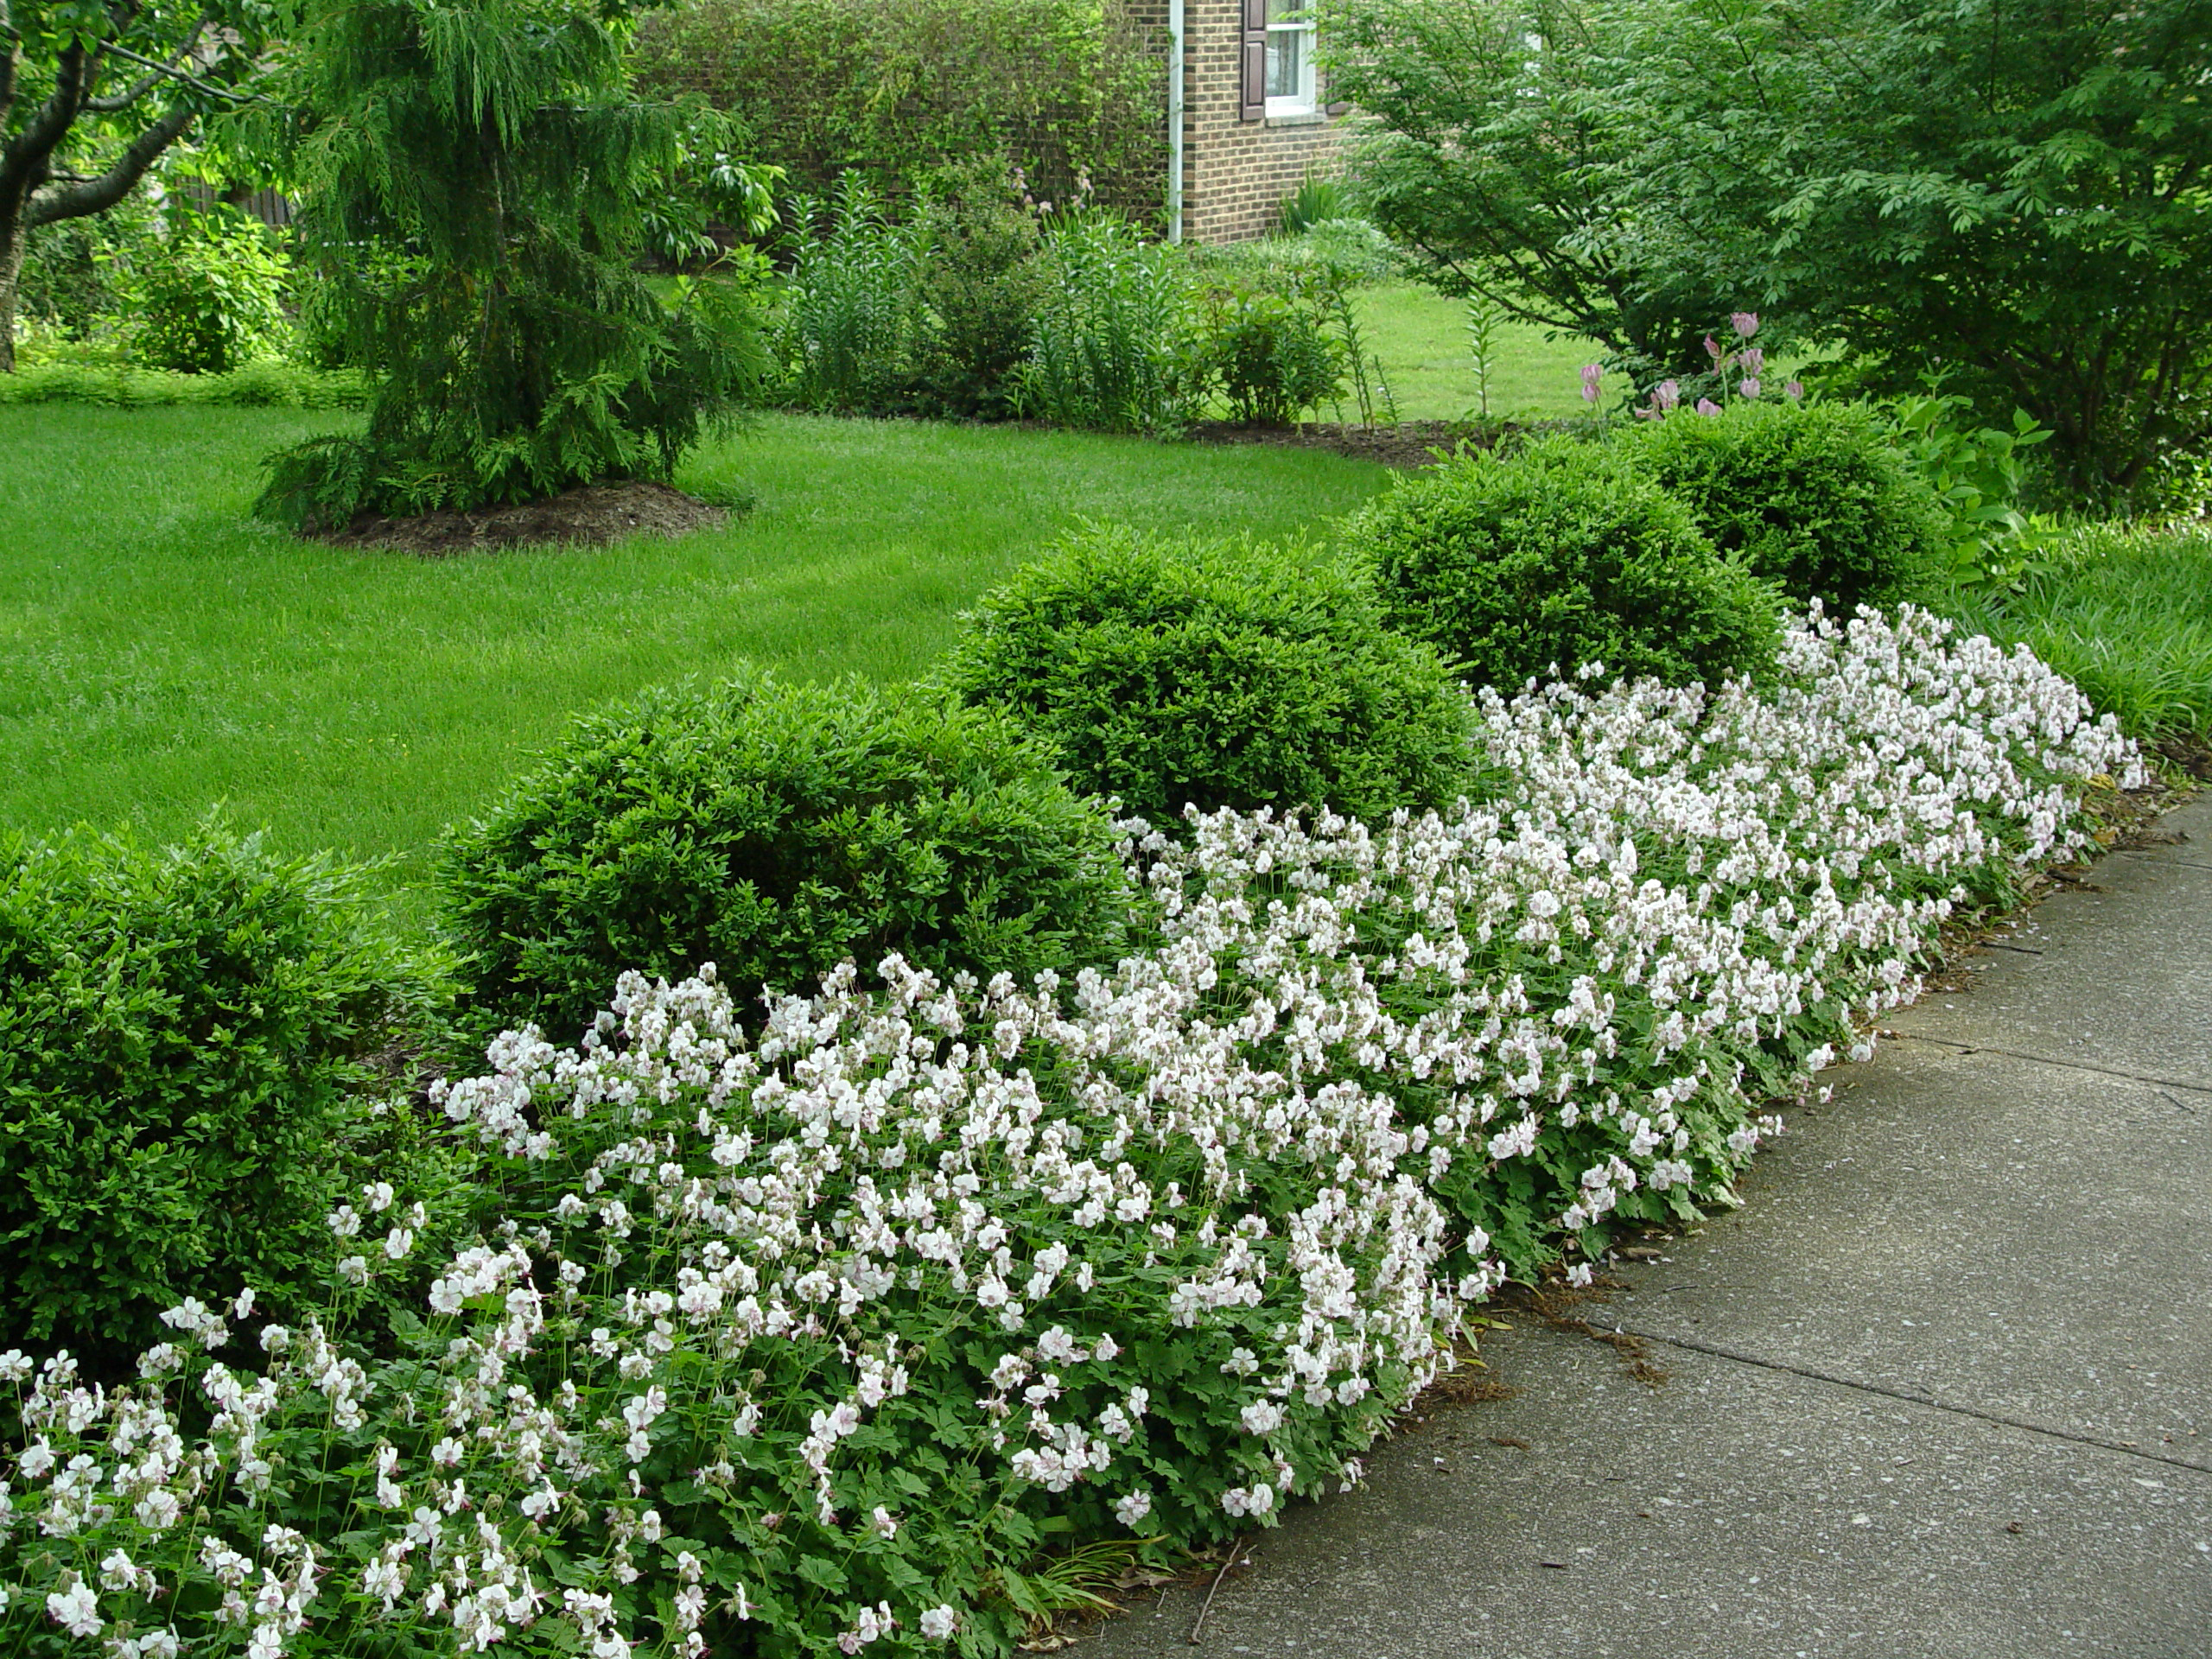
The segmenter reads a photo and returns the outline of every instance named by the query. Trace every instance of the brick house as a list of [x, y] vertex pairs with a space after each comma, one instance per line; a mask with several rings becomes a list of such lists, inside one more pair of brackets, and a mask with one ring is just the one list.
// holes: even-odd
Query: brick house
[[1327, 175], [1341, 168], [1345, 105], [1331, 103], [1316, 67], [1313, 14], [1294, 8], [1294, 0], [1123, 0], [1127, 18], [1165, 48], [1168, 64], [1166, 117], [1170, 133], [1166, 209], [1175, 238], [1218, 244], [1253, 239], [1274, 229], [1279, 203], [1311, 174]]

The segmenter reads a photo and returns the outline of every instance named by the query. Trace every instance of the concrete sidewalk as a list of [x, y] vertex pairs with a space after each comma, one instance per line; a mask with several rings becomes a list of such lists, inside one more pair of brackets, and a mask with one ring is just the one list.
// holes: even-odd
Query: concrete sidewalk
[[[1611, 1347], [1525, 1319], [1484, 1338], [1489, 1376], [1518, 1391], [1510, 1399], [1442, 1409], [1375, 1452], [1363, 1491], [1294, 1510], [1217, 1592], [1201, 1643], [1212, 1654], [1398, 1659], [1793, 1659], [2212, 1658], [2212, 799], [2162, 820], [2170, 844], [2111, 856], [1968, 963], [1972, 987], [1900, 1014], [1874, 1062], [1839, 1071], [1832, 1103], [1798, 1112], [1742, 1183], [1746, 1204], [1622, 1274], [1633, 1287], [1578, 1312], [1642, 1337], [1665, 1382], [1638, 1383]], [[1080, 1659], [1149, 1659], [1185, 1653], [1204, 1591], [1175, 1590], [1080, 1643]]]

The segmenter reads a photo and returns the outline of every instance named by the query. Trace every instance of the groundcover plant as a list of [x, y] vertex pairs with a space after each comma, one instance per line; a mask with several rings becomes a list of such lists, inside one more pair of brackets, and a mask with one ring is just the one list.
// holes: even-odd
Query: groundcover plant
[[438, 1090], [446, 1114], [481, 1147], [494, 1221], [436, 1261], [421, 1313], [370, 1338], [348, 1323], [373, 1280], [418, 1272], [416, 1199], [377, 1184], [334, 1213], [331, 1311], [302, 1328], [251, 1327], [251, 1294], [220, 1310], [187, 1303], [128, 1389], [82, 1386], [68, 1360], [0, 1357], [19, 1395], [23, 1439], [0, 1510], [0, 1631], [11, 1649], [169, 1659], [181, 1653], [719, 1653], [1001, 1652], [1018, 1632], [1023, 1574], [1044, 1552], [1101, 1537], [1191, 1542], [1272, 1520], [1287, 1499], [1358, 1477], [1357, 1453], [1439, 1364], [1463, 1310], [1510, 1274], [1586, 1273], [1609, 1224], [1718, 1202], [1786, 1098], [1847, 1045], [1866, 1052], [1855, 1020], [1908, 998], [1935, 928], [1968, 893], [2081, 843], [2075, 798], [2083, 779], [2139, 780], [2134, 749], [2046, 667], [1910, 611], [1796, 626], [1762, 686], [1550, 685], [1479, 705], [1485, 798], [1374, 826], [1217, 812], [1177, 841], [1133, 825], [1128, 850], [1157, 942], [1106, 976], [943, 983], [892, 958], [873, 990], [848, 966], [810, 996], [779, 999], [753, 1040], [710, 970], [676, 986], [626, 975], [591, 1037], [573, 1051], [515, 1032], [492, 1046], [492, 1071]]

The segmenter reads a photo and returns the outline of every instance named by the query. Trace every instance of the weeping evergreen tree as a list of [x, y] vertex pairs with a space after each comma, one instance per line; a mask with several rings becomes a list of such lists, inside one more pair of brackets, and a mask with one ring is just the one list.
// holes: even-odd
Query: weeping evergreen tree
[[696, 282], [677, 308], [664, 308], [632, 270], [648, 212], [696, 138], [696, 113], [630, 96], [624, 71], [627, 28], [620, 10], [551, 0], [316, 0], [295, 44], [303, 119], [297, 171], [306, 183], [301, 226], [323, 287], [316, 301], [346, 356], [375, 377], [365, 435], [321, 436], [273, 456], [259, 511], [299, 527], [342, 525], [359, 512], [410, 513], [528, 501], [588, 482], [669, 476], [682, 453], [734, 410], [765, 362], [750, 289], [740, 283]]

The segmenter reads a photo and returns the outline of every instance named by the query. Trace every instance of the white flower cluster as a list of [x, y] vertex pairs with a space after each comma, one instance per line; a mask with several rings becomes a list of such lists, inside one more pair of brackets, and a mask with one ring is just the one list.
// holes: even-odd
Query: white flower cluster
[[[1216, 814], [1179, 842], [1137, 830], [1130, 846], [1158, 927], [1156, 948], [1070, 984], [944, 983], [891, 958], [874, 994], [849, 966], [811, 997], [773, 1001], [756, 1039], [710, 970], [674, 987], [626, 975], [595, 1034], [570, 1052], [517, 1032], [493, 1045], [491, 1073], [437, 1091], [449, 1117], [480, 1141], [503, 1196], [483, 1236], [442, 1259], [416, 1322], [373, 1364], [320, 1323], [261, 1328], [256, 1370], [215, 1359], [252, 1306], [182, 1306], [131, 1389], [86, 1388], [68, 1361], [0, 1357], [0, 1381], [29, 1382], [14, 1491], [0, 1485], [0, 1583], [23, 1587], [0, 1613], [143, 1659], [233, 1647], [276, 1659], [312, 1620], [404, 1619], [449, 1651], [481, 1652], [558, 1618], [562, 1645], [616, 1659], [641, 1645], [695, 1659], [749, 1621], [806, 1651], [925, 1651], [978, 1618], [976, 1560], [1019, 1561], [1053, 1510], [1188, 1537], [1273, 1516], [1290, 1497], [1359, 1477], [1356, 1454], [1438, 1364], [1463, 1303], [1561, 1253], [1594, 1249], [1609, 1218], [1679, 1214], [1716, 1197], [1775, 1120], [1758, 1105], [1862, 1041], [1851, 1020], [1912, 995], [1916, 963], [1967, 880], [2073, 847], [2073, 788], [2100, 774], [2134, 782], [2134, 752], [2056, 675], [1913, 612], [1794, 631], [1773, 684], [1698, 690], [1550, 688], [1481, 708], [1491, 798], [1381, 826]], [[374, 1251], [333, 1256], [348, 1285], [399, 1273], [427, 1219], [416, 1205]], [[332, 1217], [335, 1253], [400, 1201], [381, 1183]], [[308, 1470], [328, 1525], [311, 1539], [266, 1518], [302, 1513]]]

